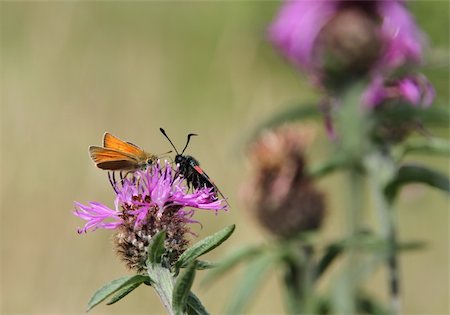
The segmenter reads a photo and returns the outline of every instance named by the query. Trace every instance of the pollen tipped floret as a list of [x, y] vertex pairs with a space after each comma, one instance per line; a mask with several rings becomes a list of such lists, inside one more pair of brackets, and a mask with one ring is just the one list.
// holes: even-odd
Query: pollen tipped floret
[[192, 218], [196, 209], [201, 209], [218, 211], [227, 209], [223, 200], [217, 198], [212, 190], [205, 187], [190, 192], [183, 177], [178, 176], [179, 173], [172, 169], [171, 164], [158, 162], [143, 171], [137, 171], [121, 182], [115, 184], [116, 197], [114, 210], [104, 205], [92, 202], [88, 205], [76, 204], [75, 215], [87, 221], [86, 226], [80, 231], [94, 230], [98, 228], [115, 229], [114, 243], [119, 254], [129, 267], [140, 272], [144, 270], [147, 253], [147, 248], [152, 237], [161, 230], [166, 231], [166, 252], [165, 256], [168, 264], [173, 263], [186, 248], [188, 244], [187, 234], [193, 234], [190, 230], [188, 223], [199, 223]]
[[286, 238], [294, 236], [301, 232], [319, 228], [325, 213], [325, 204], [323, 194], [314, 187], [312, 180], [305, 172], [305, 160], [303, 151], [312, 138], [311, 131], [307, 128], [300, 131], [296, 125], [282, 127], [265, 133], [250, 147], [250, 158], [254, 171], [253, 175], [244, 192], [245, 200], [262, 226], [274, 234]]

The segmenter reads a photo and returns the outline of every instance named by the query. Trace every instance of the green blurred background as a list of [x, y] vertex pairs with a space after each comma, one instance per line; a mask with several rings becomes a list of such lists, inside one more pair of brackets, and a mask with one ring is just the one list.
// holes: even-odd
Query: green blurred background
[[[188, 150], [201, 161], [202, 165], [229, 198], [232, 206], [228, 214], [197, 213], [205, 228], [193, 227], [202, 237], [234, 222], [238, 227], [232, 238], [207, 258], [213, 260], [244, 244], [263, 242], [268, 239], [239, 201], [239, 187], [247, 171], [243, 150], [246, 137], [258, 123], [290, 104], [319, 98], [304, 78], [282, 60], [265, 40], [265, 28], [278, 8], [279, 2], [242, 1], [186, 2], [180, 1], [130, 2], [1, 2], [1, 162], [1, 314], [82, 314], [90, 296], [99, 286], [128, 272], [112, 251], [109, 230], [79, 236], [75, 230], [83, 223], [72, 215], [73, 201], [87, 202], [93, 200], [113, 205], [113, 194], [105, 173], [94, 167], [87, 153], [87, 146], [100, 143], [105, 130], [137, 144], [151, 152], [162, 153], [171, 148], [157, 129], [163, 126], [178, 146], [184, 145], [186, 134], [192, 131], [201, 135], [192, 141]], [[427, 240], [429, 245], [424, 251], [403, 254], [401, 269], [405, 314], [447, 314], [449, 310], [449, 227], [448, 200], [444, 195], [421, 186], [410, 186], [402, 195], [398, 213], [401, 239]], [[430, 62], [426, 70], [438, 92], [438, 103], [448, 104], [449, 3], [445, 1], [412, 2], [411, 7], [422, 27], [428, 32], [433, 50], [428, 51]], [[324, 242], [344, 234], [342, 176], [338, 174], [318, 183], [328, 194], [329, 211], [321, 238]], [[114, 306], [98, 306], [91, 314], [155, 314], [164, 312], [152, 289], [142, 287]], [[277, 274], [270, 274], [247, 314], [278, 314], [283, 312], [282, 299]], [[194, 288], [212, 314], [219, 314], [223, 309], [241, 270], [237, 270], [211, 287]], [[311, 149], [309, 161], [319, 160], [331, 151], [320, 122], [316, 126], [318, 139]], [[385, 272], [381, 269], [366, 282], [369, 291], [385, 300]], [[448, 170], [448, 160], [437, 158], [424, 160], [440, 170]], [[377, 222], [368, 212], [367, 223]], [[439, 134], [446, 135], [448, 130], [437, 130]]]

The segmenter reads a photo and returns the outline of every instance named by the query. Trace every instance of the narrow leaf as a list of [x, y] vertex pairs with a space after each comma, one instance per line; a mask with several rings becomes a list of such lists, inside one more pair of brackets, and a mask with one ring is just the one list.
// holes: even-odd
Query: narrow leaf
[[197, 296], [196, 296], [191, 292], [188, 297], [187, 300], [187, 311], [189, 315], [209, 315], [208, 311], [205, 308], [200, 301]]
[[450, 182], [447, 176], [439, 172], [422, 166], [414, 165], [403, 165], [398, 171], [396, 175], [392, 181], [386, 186], [384, 192], [388, 200], [391, 201], [394, 199], [399, 191], [404, 185], [412, 183], [422, 183], [442, 190], [448, 193], [450, 192]]
[[385, 109], [380, 113], [381, 117], [378, 118], [385, 119], [386, 117], [392, 122], [397, 122], [412, 121], [416, 119], [423, 123], [424, 126], [431, 127], [448, 127], [450, 122], [449, 117], [448, 105], [442, 106], [433, 106], [429, 108], [415, 107], [405, 102], [401, 101], [394, 101], [390, 107]]
[[174, 287], [172, 295], [172, 305], [174, 310], [176, 314], [183, 314], [190, 291], [195, 277], [196, 267], [196, 263], [195, 261], [189, 265], [177, 278]]
[[405, 155], [410, 153], [435, 155], [448, 156], [450, 155], [450, 145], [449, 141], [444, 139], [435, 138], [427, 139], [429, 138], [421, 139], [417, 139], [411, 140], [407, 142], [398, 148], [399, 154], [398, 152], [399, 157], [397, 158], [401, 158]]
[[332, 154], [329, 159], [319, 164], [316, 164], [309, 168], [308, 171], [309, 175], [313, 176], [314, 177], [319, 178], [329, 174], [337, 170], [346, 166], [347, 166], [347, 162], [348, 162], [344, 156], [339, 154]]
[[148, 248], [148, 260], [153, 264], [161, 262], [161, 258], [165, 251], [164, 243], [166, 237], [166, 233], [163, 229], [162, 231], [160, 231], [151, 238]]
[[391, 315], [391, 312], [383, 305], [380, 302], [364, 293], [360, 293], [356, 298], [356, 306], [358, 313], [364, 314], [383, 315]]
[[435, 105], [429, 108], [424, 109], [420, 108], [416, 108], [411, 106], [409, 107], [416, 109], [421, 120], [424, 125], [428, 127], [441, 127], [448, 128], [450, 121], [450, 117], [447, 103], [446, 105], [436, 106]]
[[273, 128], [286, 122], [299, 121], [307, 119], [316, 119], [320, 117], [321, 113], [317, 104], [308, 104], [302, 105], [298, 104], [288, 108], [281, 112], [277, 113], [269, 119], [264, 122], [257, 127], [253, 135], [254, 138], [261, 130]]
[[235, 225], [231, 225], [219, 231], [212, 235], [205, 238], [198, 242], [188, 249], [181, 255], [176, 263], [175, 267], [178, 268], [188, 265], [202, 255], [212, 250], [221, 244], [228, 239], [235, 229]]
[[337, 242], [326, 247], [325, 252], [321, 259], [319, 261], [317, 267], [316, 275], [316, 279], [320, 278], [320, 277], [327, 269], [338, 256], [344, 252], [345, 246], [344, 242]]
[[247, 246], [239, 249], [223, 259], [221, 261], [217, 266], [217, 267], [211, 270], [202, 281], [202, 284], [206, 285], [224, 274], [233, 268], [238, 264], [242, 262], [253, 258], [264, 251], [264, 248], [262, 247]]
[[117, 302], [130, 293], [142, 284], [142, 282], [138, 282], [140, 283], [134, 283], [124, 287], [116, 291], [116, 292], [110, 300], [105, 304], [110, 305], [111, 305]]
[[109, 296], [122, 288], [130, 285], [136, 283], [141, 283], [150, 281], [149, 276], [137, 275], [132, 276], [125, 276], [112, 281], [102, 287], [96, 291], [89, 301], [87, 307], [87, 311], [91, 310], [94, 307], [103, 301]]
[[207, 261], [197, 260], [196, 270], [203, 270], [215, 268], [220, 264], [216, 262], [213, 262]]
[[234, 296], [232, 297], [227, 310], [224, 314], [241, 314], [250, 301], [256, 290], [260, 287], [260, 283], [266, 278], [265, 273], [274, 260], [272, 256], [266, 255], [261, 255], [250, 264], [244, 274], [240, 283], [234, 291]]

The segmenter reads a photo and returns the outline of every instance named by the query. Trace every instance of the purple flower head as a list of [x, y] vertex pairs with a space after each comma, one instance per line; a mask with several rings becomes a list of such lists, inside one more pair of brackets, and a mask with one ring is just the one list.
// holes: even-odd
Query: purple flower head
[[79, 233], [100, 228], [116, 230], [115, 241], [117, 250], [130, 268], [141, 271], [145, 264], [147, 246], [152, 236], [162, 230], [166, 231], [166, 247], [170, 255], [170, 262], [174, 261], [185, 249], [188, 243], [185, 237], [186, 234], [193, 234], [188, 227], [188, 223], [200, 223], [192, 218], [196, 209], [212, 210], [217, 211], [226, 209], [226, 204], [223, 199], [218, 199], [213, 189], [204, 187], [190, 191], [186, 185], [185, 180], [168, 162], [163, 163], [159, 161], [145, 170], [135, 172], [114, 187], [116, 192], [115, 207], [111, 209], [103, 204], [91, 202], [87, 206], [76, 202], [74, 214], [87, 222], [83, 229], [79, 229]]
[[[342, 66], [345, 71], [349, 69], [380, 71], [388, 71], [408, 63], [417, 63], [421, 61], [422, 53], [423, 36], [403, 2], [398, 0], [370, 1], [317, 0], [313, 1], [293, 0], [285, 1], [273, 23], [269, 28], [269, 38], [280, 51], [286, 57], [297, 66], [316, 76], [322, 77], [327, 63], [331, 61], [336, 68], [336, 62]], [[361, 68], [365, 62], [365, 69]]]
[[385, 49], [383, 54], [380, 59], [380, 66], [384, 68], [396, 68], [408, 63], [421, 63], [423, 54], [422, 49], [425, 38], [423, 34], [419, 29], [415, 21], [403, 3], [398, 1], [380, 1], [381, 3], [378, 7], [379, 14], [382, 18], [381, 32], [383, 40], [385, 44]]
[[413, 106], [417, 107], [420, 106], [425, 108], [431, 106], [435, 96], [435, 91], [431, 84], [424, 75], [410, 75], [400, 79], [387, 81], [380, 76], [376, 76], [369, 85], [365, 92], [363, 93], [362, 100], [363, 105], [367, 108], [373, 108], [378, 106], [389, 100], [402, 100]]
[[115, 229], [123, 223], [119, 211], [111, 209], [104, 205], [100, 203], [94, 202], [90, 202], [89, 205], [84, 205], [75, 201], [75, 209], [74, 214], [84, 220], [88, 221], [82, 229], [78, 229], [78, 233], [85, 233], [89, 230], [95, 231], [97, 228], [110, 229]]
[[310, 70], [314, 69], [313, 56], [313, 50], [315, 41], [322, 27], [327, 23], [338, 8], [338, 2], [334, 1], [324, 1], [317, 0], [313, 1], [285, 1], [279, 12], [277, 17], [269, 29], [269, 38], [281, 51], [290, 61], [297, 65]]
[[166, 161], [163, 167], [159, 162], [144, 171], [136, 171], [131, 179], [129, 178], [124, 179], [121, 185], [115, 186], [117, 192], [115, 202], [115, 209], [111, 209], [101, 203], [91, 202], [87, 205], [76, 202], [74, 214], [75, 215], [87, 221], [86, 225], [81, 231], [85, 232], [89, 230], [94, 230], [98, 228], [110, 229], [114, 229], [123, 223], [122, 215], [125, 211], [134, 217], [136, 227], [143, 224], [150, 212], [154, 213], [160, 219], [166, 210], [176, 208], [180, 215], [185, 217], [187, 222], [192, 222], [190, 218], [193, 212], [182, 209], [185, 207], [217, 211], [226, 209], [226, 206], [221, 199], [217, 198], [211, 188], [205, 187], [189, 192], [182, 177], [176, 176], [170, 165]]

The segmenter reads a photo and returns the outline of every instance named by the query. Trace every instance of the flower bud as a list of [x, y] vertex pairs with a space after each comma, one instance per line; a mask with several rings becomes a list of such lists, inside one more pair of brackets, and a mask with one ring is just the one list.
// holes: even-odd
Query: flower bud
[[304, 150], [311, 141], [312, 137], [312, 129], [301, 130], [296, 126], [285, 126], [277, 129], [265, 132], [256, 142], [252, 144], [249, 153], [253, 169], [253, 175], [245, 190], [246, 202], [261, 225], [275, 235], [287, 238], [292, 237], [303, 231], [316, 229], [320, 227], [325, 213], [325, 204], [323, 194], [314, 187], [312, 179], [306, 174]]

